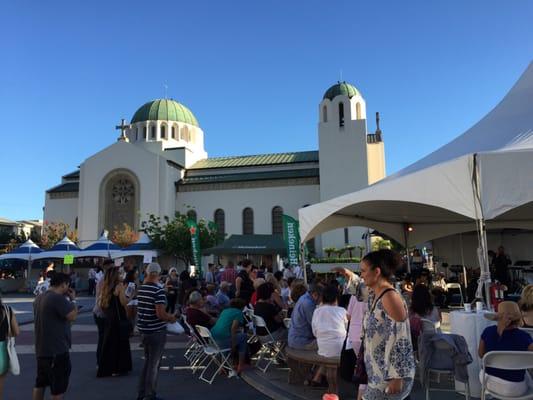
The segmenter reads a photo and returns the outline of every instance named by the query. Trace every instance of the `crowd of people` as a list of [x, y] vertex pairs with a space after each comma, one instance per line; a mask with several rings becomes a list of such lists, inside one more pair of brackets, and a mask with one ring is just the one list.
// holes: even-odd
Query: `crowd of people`
[[[249, 260], [243, 260], [236, 266], [230, 261], [223, 269], [211, 264], [203, 277], [192, 276], [189, 272], [170, 269], [164, 276], [158, 263], [150, 263], [143, 269], [118, 267], [113, 260], [105, 260], [94, 275], [95, 304], [93, 314], [98, 333], [96, 357], [96, 377], [101, 378], [129, 374], [132, 369], [130, 338], [135, 334], [141, 335], [144, 354], [144, 363], [137, 389], [138, 399], [155, 399], [158, 372], [167, 337], [167, 324], [181, 321], [186, 328], [207, 327], [220, 348], [232, 348], [235, 354], [234, 367], [237, 374], [250, 367], [251, 347], [249, 326], [246, 313], [250, 311], [264, 320], [266, 327], [258, 327], [254, 334], [260, 339], [269, 335], [281, 344], [279, 362], [284, 362], [283, 351], [287, 348], [315, 351], [320, 357], [337, 358], [348, 348], [363, 361], [369, 381], [358, 385], [358, 397], [365, 399], [406, 398], [413, 387], [419, 339], [425, 330], [423, 321], [431, 321], [437, 328], [441, 320], [439, 297], [443, 288], [441, 275], [432, 275], [423, 270], [413, 279], [409, 276], [398, 277], [396, 271], [401, 262], [400, 257], [391, 250], [379, 250], [367, 254], [360, 262], [360, 275], [341, 267], [333, 269], [334, 278], [316, 278], [308, 285], [294, 268], [275, 273], [264, 267], [257, 267]], [[44, 399], [45, 388], [49, 387], [53, 399], [61, 399], [67, 390], [72, 367], [69, 354], [71, 343], [70, 325], [77, 317], [76, 294], [69, 274], [54, 271], [53, 263], [48, 265], [34, 302], [37, 373], [33, 394], [35, 400]], [[520, 302], [502, 302], [497, 313], [486, 314], [498, 323], [486, 329], [479, 340], [478, 357], [495, 350], [533, 351], [531, 336], [518, 328], [533, 326], [533, 284], [523, 290]], [[524, 393], [529, 386], [529, 374], [525, 371], [486, 370], [491, 388], [504, 394]], [[16, 336], [19, 331], [15, 315], [11, 308], [0, 304], [0, 398], [9, 363], [5, 344], [8, 337]], [[325, 387], [328, 383], [324, 371], [317, 366], [304, 382], [311, 387]]]

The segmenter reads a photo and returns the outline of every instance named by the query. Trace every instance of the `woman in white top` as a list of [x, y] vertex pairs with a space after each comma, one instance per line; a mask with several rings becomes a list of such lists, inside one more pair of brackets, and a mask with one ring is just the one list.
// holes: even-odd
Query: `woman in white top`
[[[338, 291], [336, 287], [330, 285], [325, 288], [323, 292], [321, 305], [315, 309], [312, 319], [312, 329], [317, 341], [318, 351], [318, 355], [325, 357], [340, 357], [343, 345], [347, 332], [347, 317], [345, 309], [337, 305]], [[322, 368], [319, 368], [309, 385], [316, 386], [320, 385], [321, 377], [323, 374]]]

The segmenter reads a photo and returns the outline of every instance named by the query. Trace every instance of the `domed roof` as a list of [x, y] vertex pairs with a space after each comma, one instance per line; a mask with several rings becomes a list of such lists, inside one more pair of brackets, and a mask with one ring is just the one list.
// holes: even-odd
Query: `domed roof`
[[357, 89], [352, 85], [343, 81], [336, 84], [330, 87], [324, 94], [323, 99], [327, 98], [331, 100], [339, 95], [345, 95], [351, 98], [358, 93]]
[[198, 127], [199, 125], [197, 120], [193, 114], [188, 108], [173, 100], [165, 99], [157, 99], [144, 104], [136, 111], [131, 120], [132, 125], [134, 123], [151, 120], [156, 120], [177, 121], [193, 125]]

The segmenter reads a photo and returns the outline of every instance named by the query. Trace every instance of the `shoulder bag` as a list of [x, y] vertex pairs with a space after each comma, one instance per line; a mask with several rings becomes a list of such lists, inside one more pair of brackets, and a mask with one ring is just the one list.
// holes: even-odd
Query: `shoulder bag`
[[349, 333], [349, 325], [348, 323], [347, 333], [343, 345], [340, 357], [339, 374], [342, 379], [349, 382], [353, 382], [354, 378], [354, 373], [356, 365], [356, 355], [353, 349], [346, 349], [347, 342]]
[[9, 361], [9, 371], [14, 375], [20, 375], [20, 366], [15, 346], [15, 338], [12, 331], [11, 321], [13, 316], [13, 313], [11, 308], [5, 305], [4, 306], [4, 312], [8, 320], [8, 337], [6, 338], [7, 346], [7, 350]]
[[[368, 382], [368, 377], [364, 360], [364, 354], [365, 330], [363, 326], [363, 331], [361, 341], [361, 345], [357, 357], [356, 361], [355, 374], [355, 380], [357, 384], [362, 385], [366, 385]], [[388, 288], [381, 293], [379, 297], [375, 300], [369, 312], [369, 315], [372, 314], [377, 304], [382, 297], [388, 292], [395, 290], [392, 288]]]

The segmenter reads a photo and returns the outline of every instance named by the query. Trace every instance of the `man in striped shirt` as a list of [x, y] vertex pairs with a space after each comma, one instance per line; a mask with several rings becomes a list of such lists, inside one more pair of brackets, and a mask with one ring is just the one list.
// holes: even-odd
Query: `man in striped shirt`
[[176, 316], [165, 311], [166, 305], [166, 299], [165, 292], [160, 283], [161, 266], [156, 263], [150, 263], [146, 269], [146, 277], [144, 283], [140, 288], [137, 295], [138, 301], [138, 317], [137, 326], [142, 336], [142, 341], [144, 348], [144, 356], [145, 360], [143, 369], [139, 380], [138, 391], [138, 400], [156, 400], [156, 386], [160, 362], [166, 341], [166, 324], [176, 322]]

